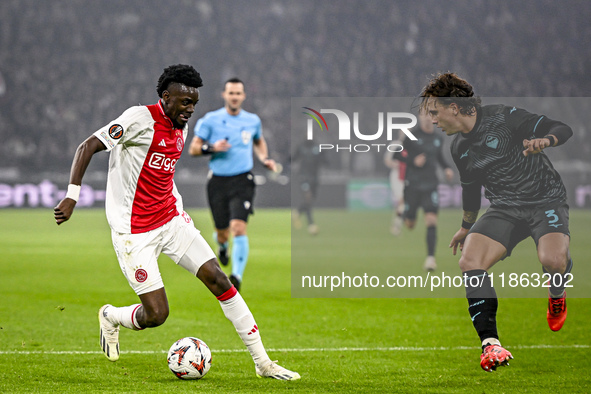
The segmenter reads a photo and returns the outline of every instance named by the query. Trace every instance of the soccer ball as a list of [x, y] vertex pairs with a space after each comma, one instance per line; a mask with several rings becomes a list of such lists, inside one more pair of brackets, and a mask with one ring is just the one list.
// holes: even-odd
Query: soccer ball
[[200, 379], [207, 374], [211, 366], [212, 358], [211, 352], [208, 346], [200, 339], [193, 337], [185, 337], [175, 342], [169, 350], [167, 359], [169, 368], [179, 379], [188, 380]]

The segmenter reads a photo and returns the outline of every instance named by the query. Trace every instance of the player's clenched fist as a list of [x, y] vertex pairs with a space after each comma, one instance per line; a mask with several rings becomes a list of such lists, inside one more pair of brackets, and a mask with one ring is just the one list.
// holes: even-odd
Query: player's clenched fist
[[524, 156], [527, 156], [531, 154], [535, 154], [539, 153], [544, 149], [552, 145], [552, 140], [551, 142], [549, 138], [545, 137], [544, 138], [540, 138], [529, 140], [523, 140], [523, 146], [525, 149], [523, 152]]
[[76, 204], [76, 201], [70, 198], [64, 198], [54, 209], [54, 217], [58, 225], [68, 220], [71, 216], [73, 212], [74, 208]]

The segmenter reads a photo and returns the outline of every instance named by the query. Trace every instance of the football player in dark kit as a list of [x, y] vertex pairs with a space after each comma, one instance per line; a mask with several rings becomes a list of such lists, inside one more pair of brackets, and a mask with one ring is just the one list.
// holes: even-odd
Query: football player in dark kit
[[[464, 214], [461, 227], [449, 243], [455, 256], [458, 245], [462, 253], [459, 264], [464, 276], [470, 316], [482, 343], [481, 367], [486, 371], [496, 370], [498, 366], [507, 365], [512, 356], [500, 343], [496, 325], [498, 300], [487, 271], [497, 262], [508, 256], [519, 242], [531, 236], [536, 244], [539, 261], [550, 278], [547, 320], [551, 330], [559, 331], [564, 323], [567, 315], [565, 284], [571, 276], [572, 262], [569, 250], [569, 210], [566, 200], [566, 191], [561, 179], [543, 150], [561, 145], [573, 135], [571, 128], [563, 123], [512, 106], [500, 105], [482, 106], [480, 98], [475, 96], [471, 85], [454, 73], [444, 73], [432, 78], [422, 91], [421, 109], [431, 116], [432, 122], [449, 135], [456, 135], [451, 147], [452, 155], [460, 174]], [[492, 206], [476, 221], [480, 205], [482, 185]]]
[[406, 164], [404, 195], [404, 223], [407, 228], [413, 229], [416, 223], [417, 211], [421, 206], [425, 214], [427, 253], [427, 257], [424, 264], [424, 270], [433, 271], [437, 268], [435, 257], [437, 218], [439, 206], [439, 197], [438, 190], [439, 180], [437, 172], [438, 165], [443, 167], [447, 180], [453, 179], [453, 171], [443, 157], [443, 137], [435, 132], [435, 128], [427, 115], [419, 113], [418, 120], [418, 125], [411, 130], [417, 141], [409, 141], [405, 145], [406, 156], [399, 152], [395, 152], [394, 158]]
[[315, 141], [306, 139], [300, 144], [296, 148], [292, 158], [292, 163], [298, 163], [297, 170], [294, 175], [299, 183], [301, 195], [301, 200], [297, 209], [294, 209], [292, 213], [292, 220], [296, 229], [301, 228], [302, 224], [300, 217], [303, 213], [306, 217], [308, 225], [308, 231], [310, 235], [317, 235], [319, 230], [317, 225], [314, 220], [313, 214], [314, 202], [316, 198], [318, 188], [320, 167], [327, 164], [326, 155], [322, 155], [318, 146]]

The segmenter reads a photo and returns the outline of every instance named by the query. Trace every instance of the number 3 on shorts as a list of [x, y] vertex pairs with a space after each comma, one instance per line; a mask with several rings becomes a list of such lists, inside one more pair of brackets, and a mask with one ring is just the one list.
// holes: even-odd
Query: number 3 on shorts
[[556, 224], [557, 221], [558, 223], [559, 217], [556, 215], [555, 210], [547, 210], [549, 211], [545, 211], [546, 216], [550, 219], [548, 222], [549, 225], [554, 227], [556, 228], [562, 225], [563, 224]]

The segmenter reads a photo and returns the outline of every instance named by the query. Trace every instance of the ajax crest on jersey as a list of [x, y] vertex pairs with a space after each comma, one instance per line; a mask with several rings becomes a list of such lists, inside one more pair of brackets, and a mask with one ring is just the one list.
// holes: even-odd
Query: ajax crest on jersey
[[200, 379], [207, 374], [211, 366], [212, 358], [211, 352], [208, 346], [200, 339], [193, 337], [185, 337], [175, 342], [169, 350], [167, 359], [169, 368], [179, 379], [188, 380]]

